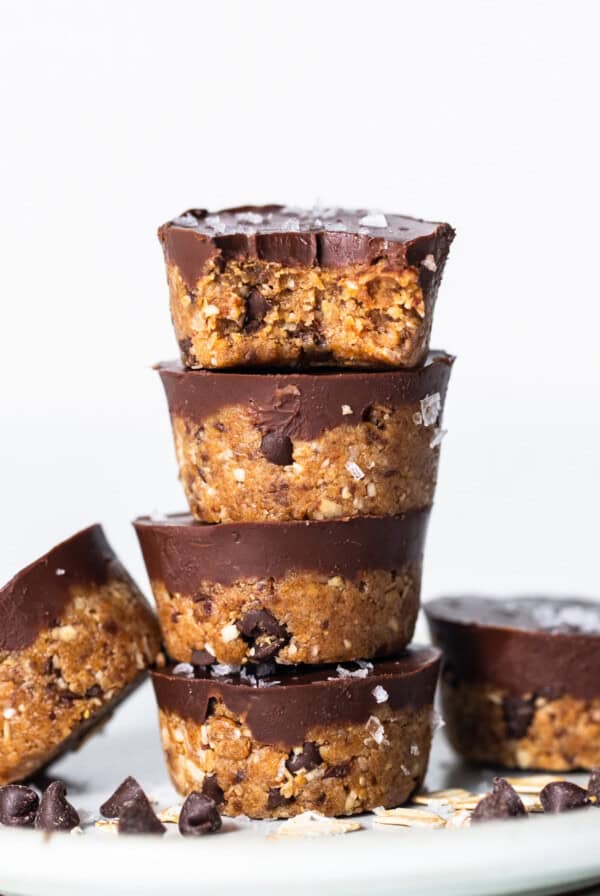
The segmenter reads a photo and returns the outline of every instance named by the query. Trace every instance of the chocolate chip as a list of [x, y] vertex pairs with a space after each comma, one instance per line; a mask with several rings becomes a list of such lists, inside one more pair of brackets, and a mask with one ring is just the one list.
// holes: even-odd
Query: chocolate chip
[[56, 831], [69, 831], [80, 824], [80, 819], [76, 809], [66, 800], [66, 785], [61, 781], [53, 781], [43, 793], [35, 819], [35, 829], [49, 832]]
[[301, 753], [291, 753], [286, 763], [286, 767], [290, 773], [294, 773], [303, 770], [309, 771], [321, 764], [322, 758], [317, 744], [309, 741], [304, 743]]
[[250, 659], [254, 662], [264, 662], [273, 658], [283, 646], [289, 642], [290, 636], [285, 626], [277, 621], [271, 613], [265, 610], [250, 611], [240, 620], [235, 624], [242, 635], [252, 646]]
[[117, 623], [113, 619], [109, 619], [104, 622], [102, 627], [107, 634], [114, 636], [118, 633], [119, 629]]
[[140, 794], [144, 795], [141, 786], [134, 777], [127, 776], [114, 792], [100, 807], [100, 813], [107, 818], [118, 818], [125, 803], [134, 799]]
[[283, 806], [285, 806], [293, 802], [293, 797], [284, 797], [278, 788], [271, 788], [268, 793], [267, 806], [267, 810], [273, 810]]
[[0, 788], [0, 824], [15, 827], [33, 827], [36, 814], [39, 804], [39, 798], [33, 789], [22, 785], [11, 784]]
[[192, 350], [192, 339], [188, 337], [177, 341], [179, 346], [183, 363], [187, 367], [194, 366], [197, 364], [197, 360], [193, 351]]
[[519, 739], [525, 736], [527, 732], [535, 711], [535, 696], [528, 698], [505, 696], [502, 703], [502, 711], [506, 729], [507, 737], [512, 738]]
[[274, 464], [282, 466], [287, 466], [293, 464], [293, 445], [291, 439], [286, 435], [279, 431], [274, 431], [265, 434], [261, 440], [260, 451], [267, 460]]
[[251, 334], [257, 332], [263, 324], [265, 317], [270, 305], [258, 289], [252, 288], [246, 299], [246, 310], [243, 328], [245, 332]]
[[213, 774], [214, 775], [206, 775], [203, 781], [202, 794], [210, 798], [218, 806], [224, 802], [224, 792], [218, 783], [217, 776]]
[[473, 812], [472, 817], [472, 822], [476, 823], [484, 821], [490, 821], [515, 817], [526, 817], [527, 813], [522, 801], [517, 793], [505, 779], [497, 777], [493, 779], [492, 792], [481, 800]]
[[222, 825], [221, 817], [214, 800], [204, 794], [195, 791], [190, 793], [184, 802], [181, 810], [178, 825], [180, 833], [184, 836], [198, 836], [218, 831]]
[[102, 689], [99, 684], [96, 683], [87, 689], [85, 693], [85, 697], [89, 699], [100, 697], [103, 693]]
[[204, 667], [215, 663], [215, 657], [209, 652], [203, 649], [199, 650], [192, 650], [191, 664]]
[[140, 790], [133, 798], [123, 804], [120, 809], [118, 828], [119, 834], [154, 834], [161, 835], [165, 833], [166, 829], [156, 816], [145, 794]]
[[545, 812], [552, 813], [558, 813], [575, 809], [581, 808], [588, 805], [588, 794], [586, 790], [575, 784], [565, 781], [551, 782], [545, 786], [540, 793], [540, 801]]
[[345, 777], [349, 774], [350, 770], [350, 763], [346, 762], [331, 766], [324, 774], [324, 779], [331, 778], [341, 778]]
[[600, 768], [593, 768], [590, 777], [588, 784], [588, 797], [593, 805], [600, 806]]

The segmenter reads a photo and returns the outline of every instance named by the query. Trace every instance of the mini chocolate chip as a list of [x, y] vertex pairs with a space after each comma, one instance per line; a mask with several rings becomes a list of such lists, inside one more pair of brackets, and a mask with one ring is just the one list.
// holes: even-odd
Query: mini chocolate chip
[[545, 812], [552, 813], [558, 813], [575, 809], [581, 808], [588, 805], [588, 794], [586, 790], [573, 783], [565, 781], [548, 783], [540, 792], [540, 801]]
[[103, 693], [102, 689], [99, 684], [96, 683], [88, 688], [85, 693], [85, 697], [90, 699], [100, 697]]
[[519, 739], [525, 736], [527, 732], [535, 712], [535, 695], [528, 698], [505, 696], [502, 703], [502, 709], [507, 735], [510, 738]]
[[272, 463], [281, 466], [287, 466], [293, 464], [293, 445], [291, 439], [280, 431], [274, 431], [265, 434], [262, 438], [260, 446], [260, 451], [267, 460]]
[[49, 832], [56, 831], [68, 831], [80, 824], [79, 814], [66, 798], [66, 785], [61, 781], [54, 781], [47, 787], [42, 796], [35, 819], [35, 828], [41, 830]]
[[321, 764], [322, 758], [318, 747], [316, 743], [308, 741], [304, 743], [301, 753], [291, 753], [286, 763], [286, 767], [290, 773], [294, 773], [303, 770], [309, 771]]
[[476, 807], [472, 814], [472, 822], [490, 821], [515, 817], [526, 817], [527, 813], [521, 799], [514, 789], [505, 779], [497, 777], [493, 779], [492, 792], [483, 798]]
[[593, 805], [600, 806], [600, 768], [593, 768], [590, 777], [588, 784], [588, 795]]
[[205, 776], [202, 787], [202, 794], [210, 799], [218, 806], [224, 802], [224, 792], [218, 782], [217, 776], [213, 774]]
[[196, 836], [216, 832], [222, 827], [221, 817], [214, 800], [204, 794], [193, 791], [188, 796], [184, 802], [181, 810], [178, 825], [180, 833], [184, 836]]
[[15, 827], [33, 827], [39, 803], [39, 799], [34, 790], [26, 786], [11, 784], [0, 788], [0, 824]]
[[106, 633], [114, 636], [118, 633], [119, 629], [117, 623], [113, 619], [109, 619], [103, 623], [103, 628]]
[[141, 786], [135, 778], [128, 775], [112, 794], [100, 807], [100, 813], [107, 818], [118, 818], [125, 803], [134, 799], [140, 794], [144, 795]]
[[118, 828], [119, 834], [154, 834], [161, 835], [165, 833], [166, 829], [156, 816], [145, 794], [140, 790], [133, 798], [123, 804], [120, 809]]
[[272, 788], [268, 791], [267, 810], [273, 810], [283, 806], [285, 806], [293, 802], [293, 798], [283, 796], [279, 788]]
[[272, 659], [279, 651], [290, 640], [290, 636], [285, 626], [277, 621], [271, 613], [265, 610], [250, 611], [240, 620], [236, 624], [238, 629], [244, 638], [252, 644], [252, 652], [249, 658], [252, 662], [265, 662]]
[[252, 288], [246, 298], [246, 310], [243, 328], [245, 332], [251, 334], [257, 332], [263, 324], [265, 316], [269, 308], [269, 304], [266, 299], [258, 289]]
[[194, 665], [205, 667], [215, 663], [215, 657], [209, 652], [203, 649], [198, 650], [192, 650], [191, 663]]
[[331, 778], [341, 778], [345, 777], [349, 774], [350, 768], [350, 763], [346, 762], [331, 766], [324, 774], [324, 779]]

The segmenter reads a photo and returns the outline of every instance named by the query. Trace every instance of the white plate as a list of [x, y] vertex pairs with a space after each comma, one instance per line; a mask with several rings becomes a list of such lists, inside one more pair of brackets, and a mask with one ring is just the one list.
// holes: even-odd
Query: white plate
[[[406, 894], [410, 896], [482, 896], [530, 892], [551, 894], [600, 879], [600, 811], [590, 810], [551, 817], [535, 817], [525, 821], [492, 823], [469, 829], [421, 831], [371, 827], [371, 816], [361, 817], [365, 830], [334, 837], [289, 842], [266, 840], [280, 822], [226, 821], [221, 834], [186, 841], [173, 831], [163, 838], [123, 837], [89, 827], [82, 835], [59, 834], [49, 838], [35, 832], [0, 829], [0, 892], [6, 896], [113, 896], [133, 896], [171, 893], [181, 896], [251, 894], [255, 896], [296, 896], [307, 893], [329, 896]], [[57, 763], [52, 773], [68, 781], [70, 798], [78, 808], [91, 814], [125, 776], [132, 773], [163, 807], [178, 801], [167, 782], [158, 739], [155, 708], [150, 685], [145, 685], [119, 712], [103, 733], [91, 739], [80, 751]], [[464, 769], [453, 757], [438, 732], [427, 784], [432, 788], [454, 785], [481, 791], [490, 785], [492, 771]]]

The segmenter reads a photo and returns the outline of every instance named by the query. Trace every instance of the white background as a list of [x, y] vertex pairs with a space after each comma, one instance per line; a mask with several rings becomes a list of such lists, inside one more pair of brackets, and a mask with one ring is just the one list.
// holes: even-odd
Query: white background
[[77, 528], [101, 519], [118, 551], [145, 584], [142, 565], [129, 521], [140, 512], [182, 509], [165, 402], [152, 363], [175, 355], [157, 225], [188, 207], [267, 202], [363, 206], [449, 221], [458, 229], [438, 303], [433, 344], [458, 354], [447, 406], [447, 436], [426, 562], [425, 595], [471, 588], [497, 593], [536, 589], [598, 595], [599, 292], [598, 287], [598, 6], [593, 2], [312, 2], [212, 2], [173, 0], [30, 2], [0, 3], [1, 156], [0, 479], [0, 581]]

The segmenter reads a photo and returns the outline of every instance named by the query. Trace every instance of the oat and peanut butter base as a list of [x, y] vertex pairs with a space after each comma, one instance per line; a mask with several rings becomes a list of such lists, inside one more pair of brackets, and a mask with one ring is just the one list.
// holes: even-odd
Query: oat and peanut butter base
[[177, 790], [184, 795], [196, 789], [214, 796], [227, 816], [244, 814], [254, 818], [286, 818], [311, 809], [331, 816], [356, 814], [381, 806], [396, 806], [407, 800], [424, 779], [430, 749], [432, 702], [437, 672], [437, 654], [428, 648], [413, 650], [409, 674], [402, 673], [403, 662], [381, 664], [344, 674], [334, 667], [324, 668], [302, 683], [303, 670], [294, 670], [295, 685], [280, 675], [259, 680], [256, 687], [240, 682], [224, 684], [216, 680], [187, 679], [167, 673], [153, 673], [159, 708], [161, 735], [169, 772]]
[[411, 640], [419, 606], [422, 553], [429, 510], [420, 510], [400, 517], [308, 522], [224, 524], [212, 527], [195, 522], [187, 515], [169, 517], [160, 521], [142, 517], [135, 524], [158, 607], [162, 631], [170, 657], [183, 662], [241, 664], [274, 660], [282, 664], [337, 662], [353, 658], [387, 655], [397, 652]]
[[185, 366], [211, 368], [266, 365], [284, 366], [299, 363], [331, 363], [358, 366], [415, 366], [427, 352], [434, 303], [453, 234], [451, 227], [410, 218], [331, 209], [311, 212], [271, 206], [225, 210], [214, 214], [194, 209], [161, 227], [159, 234], [166, 258], [173, 321]]
[[471, 760], [517, 768], [563, 771], [594, 767], [600, 765], [600, 604], [573, 598], [526, 597], [497, 600], [474, 597], [440, 599], [426, 604], [425, 608], [434, 641], [444, 650], [443, 697], [448, 736], [457, 750]]
[[426, 366], [415, 371], [398, 371], [387, 373], [340, 373], [253, 375], [184, 371], [177, 365], [161, 365], [159, 369], [167, 394], [181, 479], [191, 512], [205, 522], [304, 519], [327, 519], [373, 515], [393, 515], [433, 503], [442, 435], [441, 416], [453, 358], [442, 353], [431, 353]]
[[20, 574], [0, 591], [0, 601], [5, 622], [0, 638], [0, 785], [29, 777], [67, 749], [77, 746], [81, 739], [137, 685], [159, 652], [159, 632], [150, 608], [109, 547], [100, 527], [91, 527], [56, 548]]

